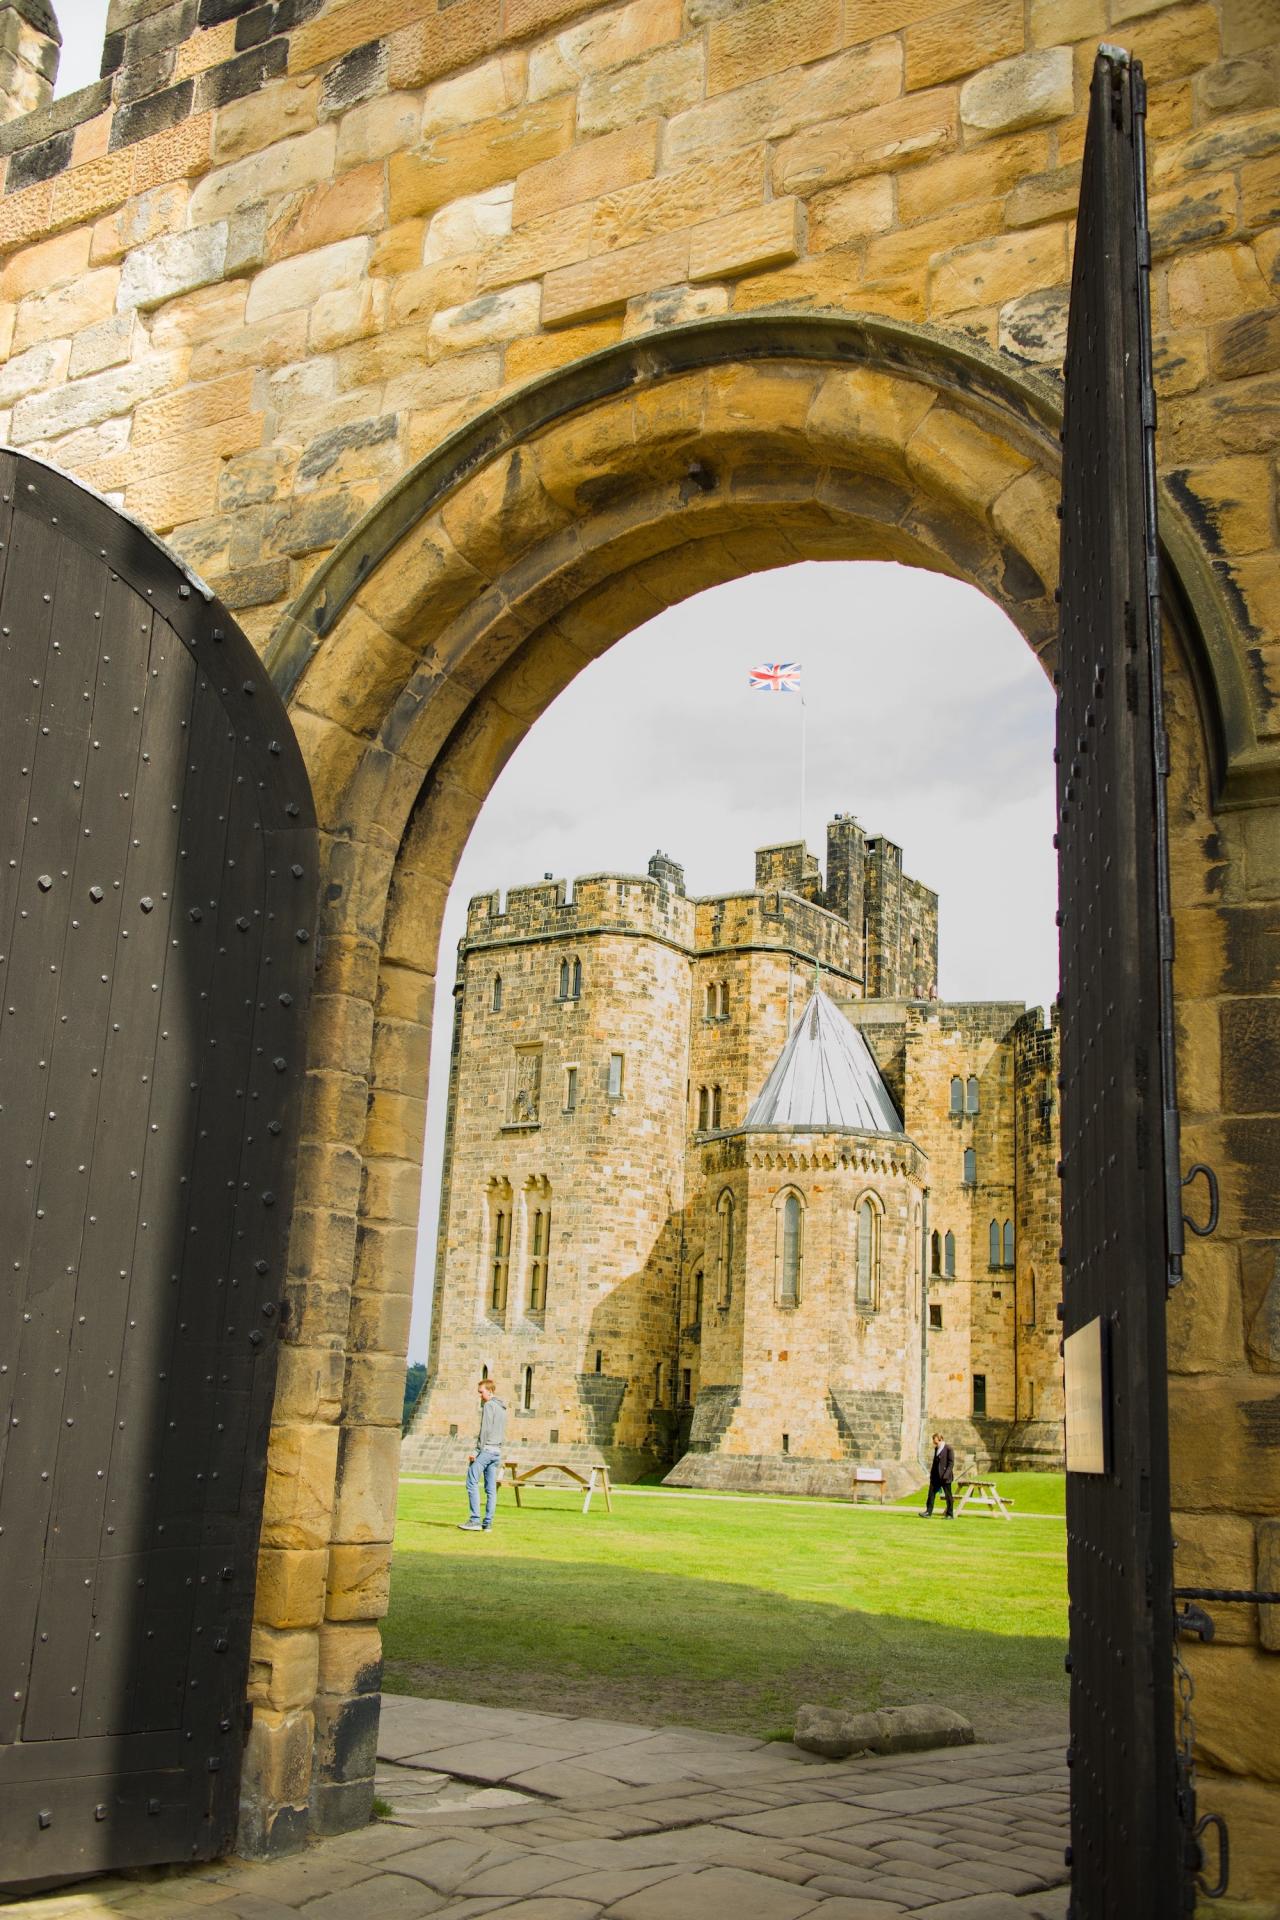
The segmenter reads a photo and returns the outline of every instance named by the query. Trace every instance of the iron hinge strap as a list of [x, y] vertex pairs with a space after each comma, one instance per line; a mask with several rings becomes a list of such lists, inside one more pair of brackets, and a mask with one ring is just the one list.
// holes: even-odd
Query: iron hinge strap
[[1193, 1588], [1174, 1588], [1174, 1599], [1218, 1601], [1225, 1603], [1237, 1603], [1267, 1605], [1280, 1605], [1280, 1592], [1268, 1590]]

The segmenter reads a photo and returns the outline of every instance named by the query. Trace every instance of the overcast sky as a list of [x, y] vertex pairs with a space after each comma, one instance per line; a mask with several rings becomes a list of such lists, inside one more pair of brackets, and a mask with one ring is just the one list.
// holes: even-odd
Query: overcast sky
[[[642, 873], [659, 846], [684, 865], [690, 893], [728, 892], [751, 884], [755, 846], [800, 835], [800, 702], [748, 691], [747, 671], [761, 659], [801, 660], [808, 736], [805, 837], [822, 858], [827, 820], [842, 810], [903, 846], [905, 870], [940, 893], [940, 991], [953, 998], [1012, 998], [1047, 1006], [1056, 989], [1056, 954], [1051, 763], [1053, 708], [1050, 688], [1011, 624], [975, 590], [917, 570], [866, 564], [811, 565], [741, 580], [689, 601], [633, 634], [582, 674], [534, 728], [499, 779], [468, 844], [452, 891], [442, 944], [412, 1359], [426, 1358], [455, 951], [472, 894], [539, 879], [548, 870], [565, 879], [599, 870]], [[64, 40], [58, 94], [97, 78], [108, 0], [55, 0]]]
[[692, 895], [750, 887], [755, 847], [800, 836], [800, 701], [748, 689], [748, 670], [762, 660], [799, 660], [807, 731], [807, 796], [802, 829], [811, 849], [825, 859], [825, 823], [841, 811], [903, 846], [905, 871], [940, 893], [940, 991], [945, 998], [1015, 999], [1047, 1007], [1057, 990], [1051, 688], [1015, 628], [981, 593], [947, 578], [890, 564], [824, 562], [752, 576], [687, 600], [629, 636], [583, 672], [533, 728], [498, 779], [466, 847], [449, 900], [441, 947], [416, 1302], [409, 1357], [426, 1359], [456, 948], [471, 895], [542, 879], [603, 871], [642, 873], [658, 847], [683, 864]]
[[62, 52], [54, 97], [76, 91], [99, 77], [108, 0], [52, 0], [62, 34]]

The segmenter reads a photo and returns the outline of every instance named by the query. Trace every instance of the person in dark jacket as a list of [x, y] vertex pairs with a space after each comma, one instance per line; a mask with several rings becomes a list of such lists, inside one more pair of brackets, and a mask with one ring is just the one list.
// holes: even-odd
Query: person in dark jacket
[[918, 1517], [931, 1518], [935, 1502], [940, 1489], [945, 1497], [946, 1518], [954, 1519], [953, 1497], [954, 1459], [953, 1450], [941, 1433], [934, 1433], [933, 1438], [934, 1453], [930, 1470], [929, 1489], [926, 1507]]
[[[492, 1530], [496, 1506], [497, 1483], [501, 1460], [501, 1451], [506, 1429], [507, 1411], [505, 1403], [497, 1397], [494, 1382], [486, 1377], [479, 1382], [477, 1389], [481, 1403], [480, 1420], [475, 1452], [469, 1455], [466, 1482], [470, 1512], [468, 1520], [460, 1524], [460, 1531]], [[482, 1477], [485, 1485], [485, 1513], [483, 1523], [480, 1516], [479, 1488]]]

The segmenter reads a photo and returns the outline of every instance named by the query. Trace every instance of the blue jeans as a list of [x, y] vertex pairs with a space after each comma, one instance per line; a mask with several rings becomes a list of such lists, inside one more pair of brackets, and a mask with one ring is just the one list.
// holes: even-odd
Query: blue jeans
[[483, 1524], [486, 1529], [492, 1527], [496, 1505], [497, 1479], [501, 1456], [499, 1449], [490, 1447], [482, 1450], [467, 1466], [466, 1483], [471, 1521], [480, 1520], [479, 1497], [479, 1486], [482, 1475], [485, 1488], [485, 1512]]

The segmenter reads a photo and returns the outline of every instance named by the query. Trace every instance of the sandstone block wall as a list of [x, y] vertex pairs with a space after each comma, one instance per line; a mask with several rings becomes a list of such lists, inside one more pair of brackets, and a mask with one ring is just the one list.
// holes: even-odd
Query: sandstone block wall
[[[1280, 895], [1280, 608], [1276, 600], [1277, 104], [1272, 0], [1014, 0], [966, 13], [946, 0], [453, 0], [113, 0], [103, 81], [4, 126], [0, 204], [0, 433], [98, 486], [176, 544], [236, 608], [288, 696], [323, 820], [326, 921], [280, 1389], [282, 1422], [307, 1435], [305, 1474], [282, 1454], [270, 1487], [258, 1611], [276, 1660], [250, 1749], [251, 1827], [262, 1843], [361, 1817], [372, 1782], [340, 1775], [339, 1732], [367, 1721], [372, 1627], [386, 1604], [395, 1475], [383, 1458], [396, 1424], [419, 1183], [423, 1081], [440, 913], [459, 849], [497, 771], [526, 728], [583, 663], [670, 601], [754, 568], [838, 554], [937, 566], [979, 584], [1048, 661], [1053, 646], [1059, 365], [1089, 66], [1100, 37], [1127, 45], [1146, 62], [1174, 782], [1171, 815], [1184, 1146], [1221, 1175], [1220, 1232], [1192, 1246], [1169, 1324], [1178, 1570], [1262, 1579], [1275, 1513], [1276, 1127], [1266, 1048]], [[1263, 1902], [1279, 1880], [1274, 1743], [1279, 1673], [1253, 1612], [1240, 1608], [1195, 1659], [1204, 1797], [1232, 1819], [1235, 1890]]]

